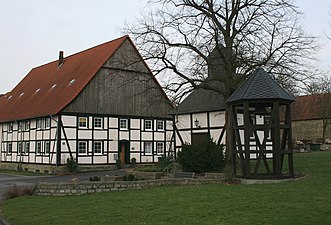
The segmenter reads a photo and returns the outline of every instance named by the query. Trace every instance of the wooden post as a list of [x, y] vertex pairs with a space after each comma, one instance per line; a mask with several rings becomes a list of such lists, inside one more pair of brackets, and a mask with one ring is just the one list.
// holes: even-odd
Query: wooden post
[[244, 176], [245, 178], [249, 178], [250, 176], [250, 135], [252, 131], [252, 129], [250, 123], [249, 107], [249, 103], [245, 102], [244, 105], [244, 139], [245, 145], [244, 149], [245, 153], [245, 172]]
[[292, 135], [291, 118], [291, 106], [292, 105], [288, 104], [286, 106], [286, 118], [287, 126], [289, 127], [288, 130], [287, 135], [288, 133], [288, 151], [289, 151], [288, 155], [288, 159], [289, 175], [292, 177], [294, 177], [294, 173], [293, 158], [293, 148]]
[[274, 164], [276, 178], [281, 178], [281, 162], [280, 137], [280, 129], [279, 110], [279, 104], [278, 102], [274, 102], [274, 109], [273, 113], [275, 114], [274, 117], [274, 148], [273, 150], [274, 160], [275, 166]]

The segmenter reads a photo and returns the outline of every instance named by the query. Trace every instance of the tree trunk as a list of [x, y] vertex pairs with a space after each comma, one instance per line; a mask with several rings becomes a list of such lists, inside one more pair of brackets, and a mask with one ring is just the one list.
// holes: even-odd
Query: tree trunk
[[225, 160], [226, 166], [227, 178], [231, 178], [234, 176], [234, 172], [232, 154], [233, 148], [234, 148], [232, 140], [233, 135], [232, 126], [232, 115], [231, 106], [227, 104], [226, 103], [225, 114], [225, 120], [226, 128], [225, 126], [226, 132], [226, 145]]

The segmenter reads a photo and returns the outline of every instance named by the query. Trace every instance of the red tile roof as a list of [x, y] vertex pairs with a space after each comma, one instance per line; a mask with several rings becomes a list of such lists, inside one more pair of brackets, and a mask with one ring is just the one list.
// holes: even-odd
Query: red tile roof
[[127, 36], [122, 37], [114, 40], [72, 55], [64, 58], [64, 64], [58, 68], [58, 60], [49, 63], [32, 69], [16, 87], [10, 92], [0, 97], [0, 122], [11, 121], [50, 115], [56, 115], [67, 105], [78, 96], [78, 95], [95, 75], [103, 64], [111, 57], [126, 39], [131, 39]]
[[300, 96], [295, 98], [295, 102], [292, 105], [292, 119], [293, 121], [306, 120], [321, 119], [321, 115], [322, 115], [321, 111], [326, 109], [324, 108], [327, 107], [331, 108], [331, 94], [320, 94], [316, 95], [312, 95]]

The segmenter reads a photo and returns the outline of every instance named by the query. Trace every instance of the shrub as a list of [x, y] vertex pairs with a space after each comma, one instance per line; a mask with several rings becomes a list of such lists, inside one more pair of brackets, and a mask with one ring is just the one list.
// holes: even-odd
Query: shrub
[[161, 156], [163, 157], [159, 157], [158, 160], [158, 165], [161, 169], [163, 171], [172, 163], [172, 159], [171, 157]]
[[221, 171], [224, 167], [224, 152], [223, 154], [224, 146], [222, 145], [218, 145], [211, 139], [208, 140], [203, 142], [199, 144], [193, 145], [184, 145], [182, 149], [178, 154], [178, 159], [177, 157], [179, 163], [182, 167], [183, 171], [198, 172], [196, 173], [207, 172], [214, 172]]
[[135, 178], [134, 174], [127, 174], [129, 175], [125, 175], [123, 178], [124, 181], [134, 181], [135, 179]]
[[78, 164], [76, 160], [77, 159], [75, 159], [72, 157], [71, 157], [67, 159], [67, 164], [66, 166], [69, 172], [75, 172], [77, 170]]
[[6, 190], [4, 194], [5, 199], [10, 199], [21, 196], [26, 195], [32, 195], [34, 191], [34, 187], [35, 186], [31, 185], [18, 186], [14, 184], [15, 185], [10, 185]]
[[132, 158], [131, 161], [131, 166], [133, 169], [136, 165], [136, 158]]
[[102, 179], [100, 177], [96, 176], [92, 177], [90, 177], [89, 180], [92, 181], [99, 181]]
[[117, 169], [121, 169], [121, 161], [122, 160], [118, 159], [116, 161], [116, 167]]

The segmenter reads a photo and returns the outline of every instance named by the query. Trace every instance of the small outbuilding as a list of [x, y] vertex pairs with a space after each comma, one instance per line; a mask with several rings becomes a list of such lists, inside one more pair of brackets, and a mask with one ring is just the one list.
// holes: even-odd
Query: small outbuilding
[[[227, 103], [230, 104], [232, 111], [232, 147], [232, 161], [235, 175], [240, 175], [244, 178], [263, 179], [275, 179], [294, 177], [293, 158], [291, 120], [291, 104], [295, 99], [289, 94], [263, 69], [259, 68], [251, 74], [245, 82], [228, 98]], [[239, 164], [240, 172], [236, 169]], [[285, 118], [282, 122], [279, 118]]]

